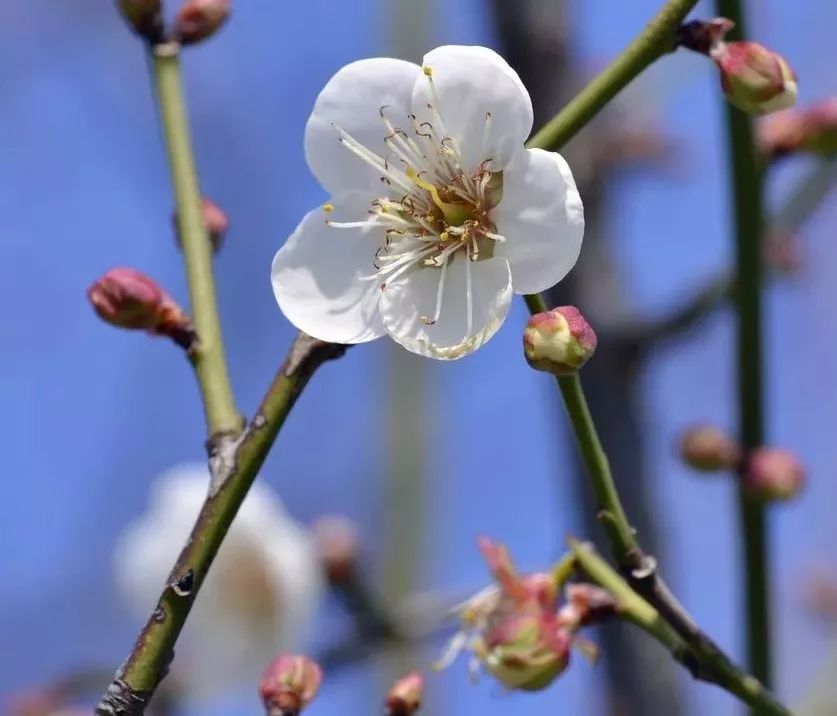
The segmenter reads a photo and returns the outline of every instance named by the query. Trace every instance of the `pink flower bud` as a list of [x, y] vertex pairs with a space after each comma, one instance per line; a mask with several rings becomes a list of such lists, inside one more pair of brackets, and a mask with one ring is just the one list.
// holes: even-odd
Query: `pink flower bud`
[[386, 701], [386, 716], [413, 716], [420, 708], [424, 685], [423, 677], [418, 672], [413, 672], [396, 681], [388, 693]]
[[795, 103], [797, 95], [796, 75], [782, 56], [758, 43], [742, 41], [726, 42], [723, 37], [735, 26], [733, 22], [725, 18], [717, 18], [710, 21], [693, 21], [681, 27], [678, 38], [681, 45], [712, 58], [721, 72], [721, 84], [728, 101], [735, 106], [750, 114], [764, 114], [787, 108]]
[[759, 447], [748, 456], [743, 482], [745, 489], [752, 497], [765, 501], [786, 501], [795, 497], [803, 488], [805, 480], [805, 470], [794, 453], [787, 450], [770, 447]]
[[226, 21], [230, 12], [230, 0], [186, 0], [177, 15], [174, 28], [174, 36], [183, 44], [194, 44], [205, 40], [217, 32]]
[[[202, 202], [202, 215], [203, 221], [213, 248], [213, 253], [217, 253], [222, 248], [226, 234], [229, 228], [229, 220], [227, 215], [219, 205], [207, 197], [203, 197]], [[172, 215], [172, 222], [177, 240], [179, 246], [182, 244], [180, 235], [179, 220], [176, 210]]]
[[117, 5], [126, 22], [133, 31], [139, 35], [154, 43], [161, 41], [163, 36], [162, 0], [117, 0]]
[[353, 521], [346, 517], [338, 515], [320, 517], [313, 526], [313, 532], [320, 559], [328, 579], [332, 585], [341, 585], [351, 581], [357, 567], [359, 548], [359, 539], [356, 525]]
[[558, 375], [567, 375], [575, 373], [594, 353], [597, 343], [597, 336], [578, 309], [572, 306], [563, 306], [534, 315], [530, 318], [524, 331], [523, 340], [525, 356], [530, 366], [536, 369]]
[[680, 455], [684, 463], [697, 470], [704, 472], [713, 472], [736, 469], [741, 458], [741, 452], [738, 444], [723, 431], [711, 425], [703, 425], [691, 428], [684, 433], [680, 442]]
[[322, 681], [322, 672], [318, 664], [305, 656], [282, 654], [267, 667], [260, 685], [260, 694], [268, 716], [296, 716], [315, 698]]
[[146, 331], [152, 334], [168, 336], [184, 347], [190, 347], [195, 336], [190, 320], [180, 307], [152, 278], [132, 268], [116, 268], [108, 272], [90, 286], [87, 293], [89, 300], [99, 317], [108, 323], [121, 328]]

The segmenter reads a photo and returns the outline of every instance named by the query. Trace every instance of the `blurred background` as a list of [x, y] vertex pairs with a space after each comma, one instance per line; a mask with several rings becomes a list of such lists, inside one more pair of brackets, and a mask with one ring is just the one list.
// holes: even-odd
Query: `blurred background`
[[[0, 642], [6, 655], [0, 674], [0, 700], [69, 675], [112, 671], [127, 653], [142, 622], [116, 590], [114, 547], [127, 525], [149, 509], [153, 479], [173, 466], [203, 459], [203, 418], [190, 367], [168, 342], [110, 329], [94, 317], [83, 292], [98, 275], [118, 264], [145, 270], [185, 303], [185, 281], [171, 226], [171, 192], [141, 44], [102, 0], [1, 0], [0, 10], [0, 332], [0, 394], [5, 492], [0, 509]], [[736, 514], [731, 480], [697, 477], [679, 463], [674, 445], [682, 428], [703, 420], [734, 428], [733, 323], [725, 306], [639, 341], [637, 325], [660, 327], [730, 268], [731, 242], [722, 109], [715, 70], [702, 58], [681, 51], [649, 70], [609, 113], [566, 150], [586, 201], [588, 232], [582, 263], [555, 299], [576, 302], [601, 330], [602, 347], [583, 375], [630, 512], [673, 587], [706, 631], [734, 656], [742, 658]], [[432, 604], [478, 590], [489, 577], [474, 545], [480, 533], [504, 541], [525, 569], [544, 567], [560, 553], [565, 534], [596, 537], [596, 528], [582, 505], [574, 453], [557, 393], [548, 378], [529, 370], [519, 348], [526, 310], [521, 301], [495, 339], [473, 356], [452, 364], [422, 360], [383, 340], [354, 349], [314, 378], [280, 436], [260, 479], [279, 494], [288, 512], [306, 527], [325, 514], [344, 514], [356, 522], [364, 572], [379, 603], [392, 610], [416, 593]], [[614, 3], [609, 0], [363, 0], [358, 2], [242, 0], [217, 38], [183, 54], [184, 71], [202, 187], [231, 217], [227, 245], [216, 261], [220, 308], [233, 380], [243, 410], [251, 414], [296, 333], [275, 306], [268, 277], [272, 256], [306, 211], [325, 199], [302, 158], [303, 127], [318, 91], [339, 67], [357, 58], [387, 54], [414, 60], [438, 44], [483, 44], [497, 49], [521, 72], [542, 122], [634, 36], [660, 4], [657, 0]], [[801, 251], [797, 268], [771, 282], [766, 301], [767, 422], [771, 441], [798, 452], [809, 469], [809, 488], [798, 500], [771, 511], [777, 691], [791, 705], [805, 701], [837, 636], [810, 604], [811, 579], [836, 580], [837, 447], [830, 428], [837, 423], [835, 289], [837, 201], [827, 200], [796, 234]], [[741, 713], [731, 696], [692, 682], [644, 639], [608, 627], [595, 636], [606, 656], [596, 667], [580, 659], [549, 691], [535, 695], [504, 694], [490, 678], [471, 685], [464, 660], [429, 680], [426, 713], [606, 715]], [[837, 93], [832, 57], [835, 3], [751, 0], [751, 36], [785, 54], [799, 74], [802, 104]], [[427, 668], [443, 647], [445, 636], [336, 662], [311, 713], [378, 713], [387, 682], [407, 664]], [[352, 619], [338, 599], [324, 598], [311, 628], [310, 654], [321, 654], [354, 639]], [[259, 713], [257, 674], [209, 700], [184, 700], [183, 713]], [[776, 212], [814, 160], [792, 159], [770, 176], [768, 205]], [[712, 16], [712, 5], [702, 3], [695, 16]]]

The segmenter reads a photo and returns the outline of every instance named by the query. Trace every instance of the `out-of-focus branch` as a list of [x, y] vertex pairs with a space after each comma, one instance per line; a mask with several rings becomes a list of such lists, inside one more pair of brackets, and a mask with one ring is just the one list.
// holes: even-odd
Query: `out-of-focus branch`
[[[717, 310], [728, 304], [735, 296], [735, 277], [731, 271], [723, 270], [711, 278], [690, 297], [685, 300], [670, 313], [654, 321], [638, 322], [634, 325], [627, 324], [623, 331], [644, 348], [650, 348], [659, 342], [675, 338], [690, 330]], [[768, 223], [768, 234], [781, 244], [791, 241], [804, 224], [815, 214], [837, 183], [837, 159], [817, 163], [800, 181]], [[765, 260], [766, 268], [771, 268], [769, 260]]]
[[174, 645], [189, 613], [210, 566], [236, 514], [286, 418], [308, 381], [323, 363], [342, 356], [347, 346], [325, 343], [301, 333], [294, 343], [284, 363], [266, 394], [256, 414], [240, 436], [214, 457], [213, 483], [188, 540], [180, 554], [155, 608], [124, 665], [118, 671], [97, 709], [98, 714], [136, 716], [143, 714], [147, 704], [165, 673], [173, 656]]

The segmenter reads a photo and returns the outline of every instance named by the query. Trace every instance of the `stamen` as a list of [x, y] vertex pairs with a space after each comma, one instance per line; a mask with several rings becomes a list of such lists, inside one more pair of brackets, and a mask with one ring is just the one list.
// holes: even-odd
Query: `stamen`
[[482, 232], [486, 237], [491, 239], [497, 242], [502, 243], [506, 241], [506, 237], [502, 235], [493, 232], [487, 231]]
[[467, 327], [466, 338], [472, 337], [473, 319], [473, 305], [471, 260], [470, 252], [466, 249], [466, 254], [467, 254], [465, 263], [466, 281], [466, 294], [467, 316]]
[[437, 290], [435, 311], [432, 319], [428, 319], [427, 316], [421, 316], [421, 321], [427, 325], [433, 325], [438, 321], [440, 316], [444, 292], [445, 280], [448, 265], [448, 261], [445, 261], [442, 265]]

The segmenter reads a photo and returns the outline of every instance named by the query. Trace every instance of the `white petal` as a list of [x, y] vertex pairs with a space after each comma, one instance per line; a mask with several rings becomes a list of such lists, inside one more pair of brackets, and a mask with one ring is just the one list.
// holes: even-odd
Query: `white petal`
[[[470, 354], [493, 336], [505, 320], [512, 298], [511, 277], [507, 260], [494, 258], [473, 263], [458, 253], [449, 263], [448, 267], [440, 316], [436, 324], [428, 325], [421, 317], [432, 317], [435, 310], [441, 269], [428, 267], [418, 268], [408, 273], [401, 279], [387, 285], [381, 296], [380, 308], [386, 330], [393, 339], [412, 352], [437, 359], [452, 360]], [[466, 265], [470, 263], [472, 290], [472, 317], [470, 334], [468, 330], [468, 303], [466, 297]]]
[[305, 153], [310, 169], [323, 187], [332, 194], [351, 189], [380, 191], [380, 173], [366, 164], [340, 142], [335, 124], [382, 158], [386, 158], [388, 151], [384, 140], [389, 132], [380, 114], [381, 108], [396, 127], [411, 131], [412, 125], [408, 119], [412, 88], [421, 71], [416, 64], [392, 58], [372, 58], [354, 62], [341, 68], [329, 81], [319, 95], [307, 124], [305, 134]]
[[520, 151], [503, 172], [503, 196], [493, 215], [499, 233], [506, 237], [506, 241], [495, 245], [495, 255], [507, 258], [511, 266], [514, 290], [518, 294], [534, 293], [548, 289], [565, 277], [575, 264], [580, 252], [584, 230], [583, 205], [568, 164], [559, 154], [538, 149]]
[[532, 129], [533, 113], [531, 98], [515, 71], [494, 51], [480, 46], [442, 46], [425, 55], [423, 65], [431, 71], [432, 77], [422, 76], [416, 81], [413, 97], [413, 111], [421, 121], [428, 121], [436, 127], [438, 120], [427, 104], [436, 105], [445, 127], [436, 131], [453, 138], [463, 160], [463, 169], [474, 171], [483, 160], [492, 159], [492, 170], [502, 169], [527, 138]]
[[359, 276], [374, 273], [374, 253], [384, 241], [383, 229], [373, 226], [348, 229], [329, 226], [326, 221], [362, 221], [369, 218], [370, 199], [360, 193], [349, 192], [333, 197], [330, 203], [335, 208], [327, 215], [321, 207], [309, 212], [274, 257], [271, 276], [275, 297], [283, 313], [297, 328], [320, 340], [338, 343], [362, 343], [384, 334], [378, 311], [379, 286], [376, 281], [360, 281]]

